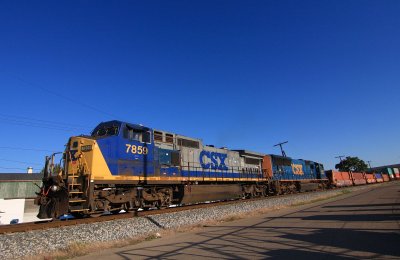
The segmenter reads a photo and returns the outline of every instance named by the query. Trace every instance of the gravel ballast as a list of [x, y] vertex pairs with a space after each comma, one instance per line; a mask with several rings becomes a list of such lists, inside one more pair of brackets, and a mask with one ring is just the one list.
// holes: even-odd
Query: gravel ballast
[[[34, 231], [0, 235], [0, 259], [14, 259], [29, 256], [35, 256], [43, 254], [49, 254], [53, 251], [65, 249], [74, 244], [87, 244], [128, 240], [152, 235], [165, 230], [172, 230], [184, 227], [188, 227], [212, 221], [219, 221], [233, 217], [260, 210], [275, 209], [322, 199], [333, 197], [344, 193], [342, 188], [341, 190], [332, 190], [320, 192], [295, 194], [296, 195], [277, 197], [270, 197], [263, 200], [250, 201], [212, 207], [188, 210], [184, 211], [141, 217], [78, 225]], [[367, 186], [346, 188], [345, 191], [352, 191], [367, 188]]]

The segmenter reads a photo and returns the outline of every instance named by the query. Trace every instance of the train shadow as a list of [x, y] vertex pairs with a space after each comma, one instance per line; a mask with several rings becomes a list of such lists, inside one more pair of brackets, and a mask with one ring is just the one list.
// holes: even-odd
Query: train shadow
[[350, 215], [318, 215], [301, 218], [304, 220], [317, 221], [317, 220], [324, 221], [371, 221], [375, 222], [390, 221], [396, 221], [400, 220], [400, 214], [364, 214], [352, 215], [348, 214]]
[[[299, 226], [288, 220], [295, 225], [287, 226], [279, 226], [274, 224], [273, 218], [258, 223], [252, 226], [237, 226], [233, 225], [208, 227], [208, 231], [197, 233], [194, 240], [183, 242], [173, 241], [159, 245], [154, 240], [154, 245], [118, 252], [119, 257], [126, 259], [134, 259], [138, 258], [145, 259], [205, 258], [224, 259], [275, 258], [318, 259], [322, 259], [377, 258], [390, 257], [395, 258], [400, 256], [400, 252], [396, 244], [400, 241], [400, 236], [398, 232], [382, 229], [373, 229], [365, 230], [338, 228], [319, 228]], [[320, 218], [310, 220], [314, 222], [326, 219]], [[279, 217], [279, 223], [283, 223]]]
[[[383, 203], [381, 204], [357, 204], [339, 205], [333, 205], [323, 206], [322, 208], [349, 208], [370, 207], [387, 207], [400, 206], [400, 203]], [[392, 199], [397, 199], [397, 197], [393, 197]]]
[[178, 258], [241, 259], [288, 258], [301, 259], [317, 259], [392, 258], [400, 259], [400, 251], [398, 247], [400, 236], [398, 229], [400, 214], [394, 214], [399, 208], [399, 203], [369, 204], [358, 204], [350, 205], [336, 201], [336, 205], [325, 203], [303, 207], [285, 214], [268, 215], [263, 218], [257, 218], [250, 226], [248, 220], [240, 220], [216, 226], [206, 226], [203, 232], [194, 233], [189, 236], [184, 236], [187, 240], [178, 237], [172, 237], [170, 241], [163, 240], [161, 241], [155, 240], [148, 242], [145, 247], [139, 245], [132, 249], [120, 251], [116, 253], [121, 259], [174, 259]]

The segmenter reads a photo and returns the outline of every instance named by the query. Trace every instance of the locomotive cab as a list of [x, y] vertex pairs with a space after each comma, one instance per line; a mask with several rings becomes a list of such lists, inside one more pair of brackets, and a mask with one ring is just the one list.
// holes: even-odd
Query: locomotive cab
[[63, 157], [63, 171], [58, 174], [47, 174], [43, 180], [42, 188], [35, 202], [40, 206], [39, 218], [58, 218], [64, 214], [71, 213], [75, 215], [84, 215], [96, 212], [115, 212], [134, 207], [137, 190], [132, 188], [126, 189], [125, 184], [138, 184], [147, 177], [155, 175], [153, 160], [153, 148], [152, 132], [149, 128], [138, 125], [125, 123], [118, 121], [112, 121], [99, 124], [92, 132], [90, 136], [74, 136], [69, 139]]

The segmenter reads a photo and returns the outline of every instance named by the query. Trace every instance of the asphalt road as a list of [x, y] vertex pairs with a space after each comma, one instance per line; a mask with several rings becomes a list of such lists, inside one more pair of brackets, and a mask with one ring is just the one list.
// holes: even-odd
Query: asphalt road
[[200, 231], [176, 234], [126, 247], [108, 250], [86, 256], [78, 259], [194, 259], [198, 258], [219, 259], [263, 259], [267, 258], [300, 259], [336, 259], [359, 258], [390, 259], [400, 259], [400, 181], [375, 186], [371, 186], [364, 190], [347, 194], [336, 198], [315, 203], [279, 210], [259, 216], [228, 222], [215, 226], [207, 226]]

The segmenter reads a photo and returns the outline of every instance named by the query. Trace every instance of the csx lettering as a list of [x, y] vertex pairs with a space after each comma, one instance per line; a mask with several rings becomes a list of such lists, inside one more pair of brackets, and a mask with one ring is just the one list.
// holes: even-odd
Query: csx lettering
[[134, 145], [126, 144], [126, 153], [139, 154], [146, 154], [144, 155], [148, 154], [148, 149], [147, 147], [139, 146]]
[[218, 153], [214, 152], [206, 151], [203, 150], [200, 154], [199, 158], [200, 162], [201, 165], [203, 169], [211, 169], [209, 168], [216, 170], [228, 170], [228, 168], [225, 164], [225, 159], [227, 158], [227, 154]]
[[291, 164], [292, 169], [294, 174], [298, 175], [302, 175], [304, 174], [303, 169], [303, 165], [301, 164]]

